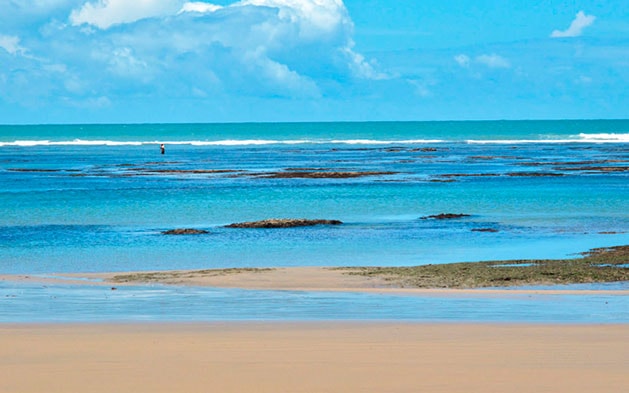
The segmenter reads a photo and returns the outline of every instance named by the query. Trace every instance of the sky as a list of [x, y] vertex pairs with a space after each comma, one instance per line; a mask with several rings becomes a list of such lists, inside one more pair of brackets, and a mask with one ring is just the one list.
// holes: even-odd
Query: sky
[[629, 118], [629, 0], [585, 1], [515, 0], [229, 0], [199, 1], [173, 0], [0, 0], [0, 124], [213, 122], [437, 120]]

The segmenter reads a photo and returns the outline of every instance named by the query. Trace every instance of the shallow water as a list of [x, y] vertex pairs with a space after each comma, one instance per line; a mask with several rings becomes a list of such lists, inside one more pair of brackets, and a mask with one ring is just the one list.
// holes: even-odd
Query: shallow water
[[[0, 274], [42, 274], [56, 272], [100, 272], [240, 267], [307, 266], [411, 265], [465, 261], [571, 257], [590, 248], [629, 244], [629, 120], [610, 121], [254, 124], [47, 126], [0, 126]], [[324, 317], [437, 319], [464, 305], [462, 300], [449, 300], [441, 307], [437, 300], [367, 295], [260, 293], [202, 289], [138, 288], [129, 292], [163, 305], [164, 314], [152, 307], [148, 318], [192, 319], [235, 312], [235, 318], [248, 318], [260, 314], [265, 318]], [[23, 298], [1, 298], [9, 320], [39, 317], [21, 307], [39, 309], [43, 319], [54, 318], [54, 309], [64, 318], [81, 317], [80, 308], [90, 310], [90, 300], [104, 307], [103, 318], [135, 318], [134, 308], [146, 306], [137, 299], [121, 301], [121, 291], [102, 299], [103, 289], [23, 286]], [[553, 297], [551, 302], [541, 301], [522, 306], [526, 312], [509, 311], [518, 301], [489, 300], [487, 318], [539, 319], [535, 307], [544, 307], [542, 318], [571, 319], [570, 315], [556, 310], [564, 306], [576, 313], [577, 303], [591, 300]], [[225, 228], [225, 224], [269, 218], [314, 218], [342, 220], [344, 225], [285, 229], [254, 230]], [[387, 172], [358, 178], [266, 178], [274, 173], [305, 172]], [[172, 299], [182, 299], [185, 293], [189, 301], [203, 303], [217, 295], [222, 301], [185, 315], [186, 308]], [[165, 236], [160, 232], [175, 228], [208, 229], [208, 236]], [[422, 219], [438, 213], [466, 213], [470, 216], [452, 220]], [[233, 303], [244, 310], [241, 314], [220, 305]], [[259, 298], [277, 305], [271, 313]], [[166, 142], [166, 155], [159, 154], [160, 142]], [[364, 301], [364, 308], [353, 310], [352, 303]], [[469, 317], [481, 318], [481, 308]], [[52, 302], [52, 295], [69, 301]], [[422, 301], [437, 313], [425, 311]], [[584, 314], [596, 315], [594, 308]]]
[[610, 295], [537, 295], [510, 294], [494, 296], [480, 293], [476, 295], [393, 295], [327, 292], [271, 291], [166, 286], [162, 285], [112, 288], [97, 286], [80, 286], [46, 285], [0, 282], [0, 322], [81, 322], [124, 321], [219, 321], [242, 320], [389, 320], [427, 322], [504, 322], [563, 323], [629, 323], [629, 304], [626, 296]]
[[[156, 153], [153, 145], [97, 146], [86, 145], [0, 146], [0, 243], [2, 250], [0, 273], [185, 269], [211, 267], [333, 265], [400, 265], [517, 258], [564, 258], [593, 247], [629, 244], [629, 192], [627, 172], [604, 172], [599, 168], [628, 166], [629, 154], [626, 143], [558, 143], [470, 144], [455, 142], [432, 144], [349, 145], [329, 142], [324, 144], [213, 146], [175, 145], [164, 157]], [[343, 226], [268, 230], [227, 229], [224, 224], [277, 217], [340, 219]], [[295, 168], [314, 168], [319, 171], [392, 171], [396, 174], [344, 179], [262, 179], [258, 175]], [[209, 236], [171, 237], [160, 235], [162, 230], [192, 226], [210, 231]], [[444, 212], [471, 214], [459, 220], [436, 220], [420, 218]], [[190, 173], [196, 170], [236, 170], [228, 173]], [[563, 176], [510, 176], [529, 172]], [[600, 170], [573, 170], [585, 166]], [[476, 232], [485, 228], [497, 232]]]

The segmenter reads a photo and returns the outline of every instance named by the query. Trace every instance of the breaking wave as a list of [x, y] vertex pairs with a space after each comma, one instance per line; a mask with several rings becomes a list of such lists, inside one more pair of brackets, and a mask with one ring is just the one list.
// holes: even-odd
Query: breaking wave
[[0, 142], [0, 146], [18, 146], [22, 147], [45, 146], [135, 146], [164, 144], [171, 145], [212, 146], [247, 146], [270, 145], [289, 145], [312, 144], [337, 144], [360, 145], [379, 145], [402, 144], [420, 144], [437, 143], [446, 142], [443, 140], [426, 140], [422, 139], [412, 140], [371, 140], [367, 139], [327, 140], [311, 140], [307, 139], [297, 140], [284, 140], [250, 139], [242, 140], [232, 139], [212, 141], [202, 141], [198, 140], [184, 141], [123, 141], [101, 140], [86, 140], [76, 139], [69, 141], [31, 140], [18, 140], [10, 142]]
[[629, 142], [629, 133], [601, 133], [593, 134], [581, 133], [575, 136], [559, 138], [543, 137], [543, 136], [537, 139], [499, 139], [477, 140], [466, 140], [467, 143], [474, 144], [521, 144], [544, 143], [625, 143]]
[[487, 144], [514, 144], [555, 143], [629, 143], [629, 133], [597, 133], [593, 134], [581, 133], [575, 136], [555, 138], [543, 135], [533, 139], [470, 139], [462, 141], [442, 139], [412, 139], [396, 140], [374, 139], [300, 139], [292, 140], [270, 139], [228, 139], [211, 141], [203, 140], [191, 140], [179, 141], [175, 140], [131, 141], [101, 140], [88, 140], [78, 139], [62, 141], [40, 140], [20, 140], [0, 142], [0, 147], [9, 146], [27, 147], [44, 146], [130, 146], [157, 145], [163, 143], [169, 145], [214, 146], [244, 146], [330, 144], [351, 145], [415, 145], [449, 143]]

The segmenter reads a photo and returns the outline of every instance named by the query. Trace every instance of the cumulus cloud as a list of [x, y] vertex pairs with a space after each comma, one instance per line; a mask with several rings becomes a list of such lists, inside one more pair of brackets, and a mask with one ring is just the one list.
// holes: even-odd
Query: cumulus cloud
[[181, 9], [183, 2], [182, 0], [99, 0], [86, 3], [81, 7], [72, 11], [70, 15], [70, 22], [74, 25], [89, 24], [102, 29], [106, 29], [116, 24], [135, 22], [142, 19], [161, 16], [170, 15]]
[[202, 2], [186, 2], [182, 7], [179, 13], [186, 12], [195, 12], [202, 13], [213, 12], [218, 10], [223, 7], [218, 5]]
[[567, 30], [555, 30], [551, 33], [550, 37], [554, 38], [575, 37], [582, 35], [584, 29], [594, 23], [596, 17], [591, 15], [586, 15], [583, 11], [579, 11], [576, 15], [575, 19], [571, 23]]
[[475, 60], [477, 62], [491, 68], [508, 68], [511, 66], [509, 61], [501, 56], [494, 54], [484, 54], [476, 57]]
[[243, 6], [250, 5], [275, 8], [279, 10], [278, 16], [282, 20], [287, 20], [300, 26], [299, 34], [306, 38], [313, 38], [321, 34], [332, 34], [338, 31], [338, 29], [350, 26], [351, 24], [346, 8], [341, 0], [245, 0], [233, 6]]
[[[28, 95], [63, 100], [68, 103], [80, 101], [102, 103], [103, 96], [115, 103], [117, 97], [149, 97], [161, 99], [231, 96], [308, 98], [325, 96], [338, 88], [338, 80], [353, 81], [386, 79], [388, 75], [378, 70], [377, 64], [354, 49], [352, 19], [341, 0], [244, 0], [225, 5], [202, 1], [170, 0], [36, 0], [33, 4], [23, 0], [13, 0], [19, 9], [31, 5], [37, 18], [29, 20], [29, 28], [24, 34], [0, 36], [0, 53], [18, 54], [11, 67], [19, 67], [23, 77], [0, 85], [0, 97], [17, 100]], [[41, 19], [45, 13], [37, 10], [51, 10], [54, 4], [54, 10], [47, 19]], [[28, 92], [17, 81], [31, 81]], [[0, 76], [8, 65], [0, 63]], [[27, 43], [28, 51], [21, 45]]]

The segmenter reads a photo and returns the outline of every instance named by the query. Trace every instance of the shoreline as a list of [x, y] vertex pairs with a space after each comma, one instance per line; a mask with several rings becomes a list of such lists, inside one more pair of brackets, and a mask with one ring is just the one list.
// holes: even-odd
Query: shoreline
[[525, 288], [520, 289], [516, 286], [497, 288], [426, 288], [405, 287], [380, 277], [363, 276], [352, 274], [353, 268], [326, 267], [290, 267], [286, 268], [238, 269], [175, 270], [165, 271], [98, 273], [71, 273], [0, 275], [0, 281], [23, 283], [35, 283], [39, 284], [89, 286], [111, 286], [112, 288], [147, 285], [191, 286], [232, 289], [282, 291], [331, 292], [349, 292], [400, 295], [427, 295], [446, 296], [455, 295], [497, 296], [529, 294], [544, 295], [612, 295], [625, 296], [629, 295], [629, 289], [578, 289], [554, 288], [550, 285], [546, 288]]
[[206, 323], [60, 324], [0, 324], [0, 391], [41, 392], [89, 391], [94, 392], [128, 391], [143, 392], [199, 391], [243, 392], [307, 392], [318, 391], [341, 392], [484, 392], [492, 391], [528, 393], [544, 391], [582, 393], [595, 391], [624, 392], [629, 382], [626, 366], [629, 361], [629, 332], [624, 325], [543, 325], [480, 323], [410, 323], [361, 321], [357, 322], [228, 322]]
[[[623, 295], [629, 294], [629, 289], [575, 289], [557, 287], [561, 285], [628, 283], [629, 279], [629, 245], [590, 249], [581, 253], [581, 258], [557, 259], [487, 261], [412, 266], [366, 267], [291, 267], [235, 268], [192, 270], [143, 271], [83, 273], [56, 273], [33, 275], [0, 275], [0, 281], [8, 281], [80, 285], [111, 285], [113, 290], [117, 286], [156, 284], [263, 290], [353, 292], [421, 294], [447, 293], [502, 294], [506, 293], [537, 294], [597, 294], [601, 293]], [[543, 289], [533, 288], [537, 286], [548, 287]]]

